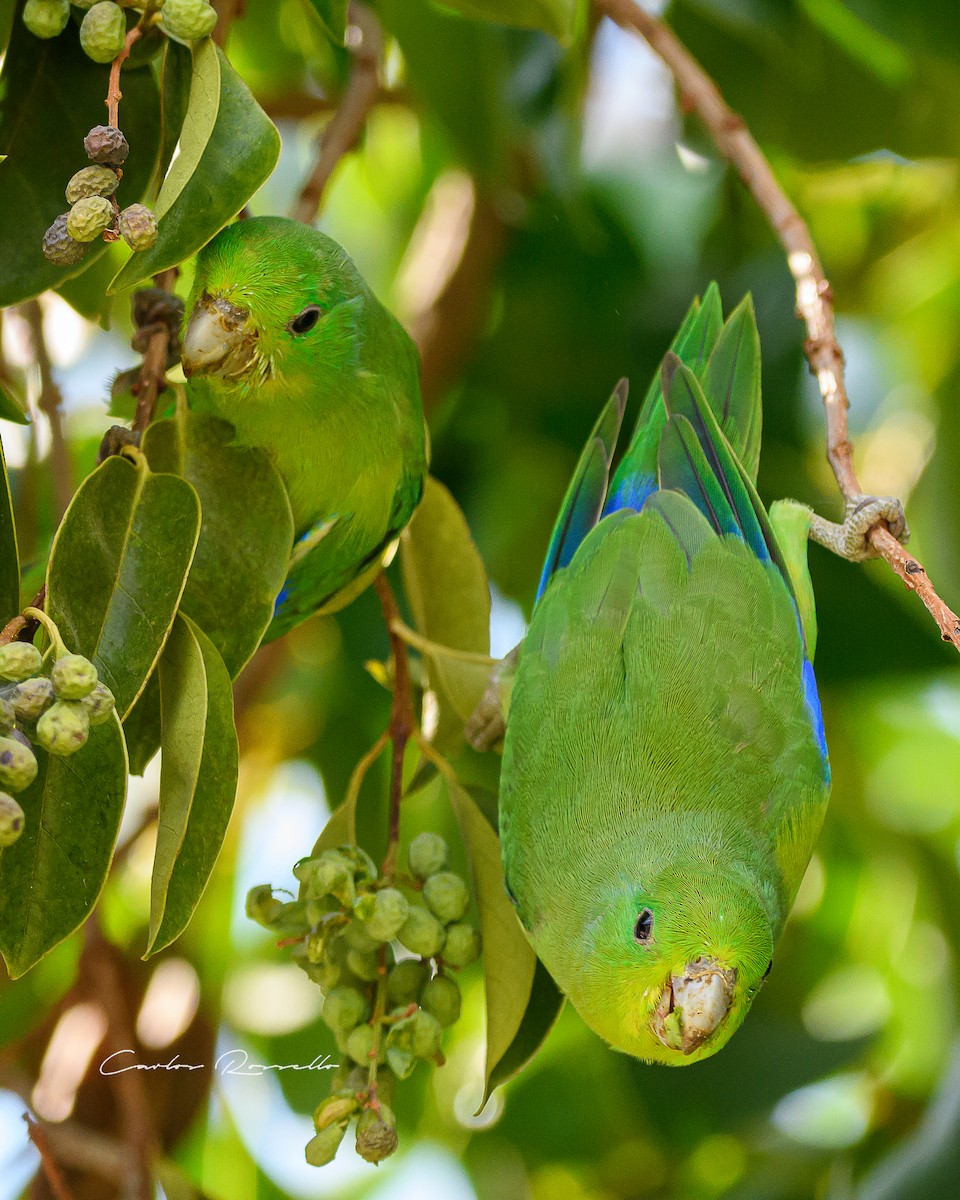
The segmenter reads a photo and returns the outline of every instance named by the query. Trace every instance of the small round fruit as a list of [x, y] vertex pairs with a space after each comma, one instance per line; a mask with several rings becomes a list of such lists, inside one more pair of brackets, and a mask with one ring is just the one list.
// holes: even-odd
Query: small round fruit
[[96, 667], [81, 654], [68, 654], [61, 657], [55, 662], [51, 671], [51, 683], [58, 698], [68, 700], [80, 700], [92, 693], [98, 682], [98, 673]]
[[81, 701], [88, 714], [91, 727], [102, 725], [108, 721], [115, 708], [115, 698], [111, 690], [103, 682], [98, 682], [95, 688], [87, 695]]
[[359, 921], [355, 920], [346, 926], [342, 935], [345, 943], [351, 949], [363, 953], [367, 953], [377, 949], [379, 945], [368, 933], [365, 926]]
[[307, 1163], [312, 1166], [319, 1167], [329, 1164], [334, 1158], [347, 1130], [348, 1122], [345, 1121], [339, 1124], [331, 1124], [315, 1135], [307, 1144], [305, 1148], [305, 1155]]
[[84, 148], [89, 159], [93, 162], [119, 166], [125, 161], [129, 153], [129, 146], [123, 133], [117, 127], [101, 125], [91, 129], [84, 139]]
[[88, 739], [89, 731], [89, 716], [80, 701], [58, 700], [38, 720], [36, 730], [36, 740], [49, 753], [60, 756], [68, 756], [81, 749]]
[[432, 957], [442, 950], [445, 940], [445, 930], [438, 920], [428, 909], [421, 905], [411, 905], [407, 919], [398, 934], [399, 941], [413, 953], [424, 958]]
[[481, 951], [481, 938], [479, 932], [471, 925], [467, 923], [455, 923], [447, 927], [447, 936], [443, 953], [444, 961], [453, 967], [465, 967], [470, 965], [479, 958]]
[[42, 39], [49, 39], [58, 36], [66, 26], [70, 13], [69, 0], [27, 0], [22, 17], [24, 25], [35, 36]]
[[248, 918], [267, 928], [271, 926], [283, 906], [281, 901], [274, 897], [271, 885], [264, 884], [255, 886], [249, 890], [246, 899], [245, 911]]
[[73, 175], [67, 185], [65, 194], [67, 200], [71, 205], [80, 199], [96, 195], [109, 197], [116, 191], [119, 181], [116, 172], [107, 166], [98, 164], [82, 168]]
[[123, 49], [126, 37], [126, 21], [122, 8], [111, 0], [102, 0], [90, 8], [86, 13], [80, 26], [80, 44], [86, 55], [95, 62], [105, 64], [113, 61]]
[[415, 837], [411, 842], [408, 849], [408, 861], [411, 872], [419, 878], [424, 879], [446, 868], [448, 861], [448, 849], [446, 841], [440, 835], [430, 832], [423, 832]]
[[71, 237], [67, 231], [68, 214], [61, 214], [45, 232], [42, 244], [42, 250], [45, 258], [54, 265], [63, 266], [72, 266], [82, 260], [88, 249], [88, 245]]
[[412, 1046], [415, 1057], [425, 1059], [434, 1059], [439, 1055], [442, 1035], [442, 1027], [439, 1021], [428, 1011], [421, 1009], [412, 1016]]
[[8, 734], [13, 728], [17, 719], [17, 714], [11, 699], [5, 698], [0, 698], [0, 735]]
[[372, 1108], [365, 1109], [357, 1122], [356, 1135], [356, 1148], [358, 1155], [366, 1161], [376, 1164], [394, 1153], [398, 1146], [395, 1117], [392, 1111], [386, 1104], [380, 1103], [376, 1109]]
[[366, 1021], [370, 1014], [370, 1006], [365, 996], [355, 988], [342, 986], [335, 988], [326, 995], [323, 1006], [322, 1017], [327, 1026], [335, 1033], [346, 1034]]
[[369, 1066], [374, 1047], [375, 1037], [373, 1028], [368, 1024], [359, 1024], [351, 1031], [346, 1040], [346, 1050], [349, 1057], [357, 1064], [363, 1066]]
[[456, 981], [445, 975], [437, 975], [426, 984], [421, 995], [421, 1003], [422, 1009], [436, 1019], [440, 1025], [447, 1027], [453, 1024], [459, 1019], [461, 1008], [461, 994]]
[[429, 972], [427, 965], [418, 959], [407, 959], [398, 963], [390, 970], [387, 981], [387, 995], [392, 1004], [402, 1006], [416, 1001], [427, 979]]
[[38, 768], [38, 763], [31, 749], [14, 737], [0, 737], [0, 786], [15, 792], [22, 791], [32, 783], [36, 776]]
[[0, 792], [0, 848], [5, 848], [14, 844], [20, 837], [23, 831], [25, 820], [23, 810], [17, 801], [10, 795]]
[[374, 895], [371, 915], [365, 920], [366, 932], [377, 942], [385, 942], [394, 939], [406, 920], [409, 912], [409, 903], [403, 893], [391, 886], [377, 891]]
[[67, 217], [67, 231], [71, 237], [81, 242], [91, 242], [112, 225], [114, 214], [113, 206], [108, 198], [100, 196], [90, 196], [77, 201], [71, 209]]
[[379, 966], [378, 957], [375, 952], [365, 952], [352, 949], [348, 952], [345, 967], [359, 979], [365, 982], [375, 982], [379, 976]]
[[39, 673], [42, 665], [42, 658], [38, 649], [32, 643], [16, 641], [0, 646], [0, 679], [19, 682]]
[[44, 676], [38, 676], [23, 681], [17, 685], [10, 697], [17, 720], [25, 722], [35, 722], [54, 703], [55, 696], [51, 680]]
[[149, 249], [156, 243], [158, 235], [158, 224], [156, 216], [150, 208], [142, 204], [133, 204], [122, 210], [119, 216], [119, 232], [133, 251], [141, 251]]
[[440, 872], [429, 877], [424, 885], [423, 896], [428, 906], [439, 919], [445, 924], [459, 921], [469, 905], [469, 891], [464, 881], [457, 875], [451, 872]]
[[313, 1118], [315, 1128], [318, 1133], [332, 1124], [339, 1124], [349, 1119], [357, 1109], [358, 1105], [355, 1095], [332, 1095], [318, 1105], [314, 1112]]
[[166, 0], [162, 12], [163, 26], [169, 34], [183, 41], [194, 41], [211, 34], [217, 22], [217, 13], [206, 0]]

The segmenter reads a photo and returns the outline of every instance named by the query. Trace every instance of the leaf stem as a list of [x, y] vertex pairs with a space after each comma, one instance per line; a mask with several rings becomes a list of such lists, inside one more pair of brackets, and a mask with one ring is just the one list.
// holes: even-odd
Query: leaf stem
[[125, 41], [124, 46], [118, 56], [113, 60], [110, 70], [107, 98], [105, 102], [108, 109], [108, 125], [114, 128], [119, 128], [118, 106], [122, 96], [119, 84], [121, 67], [130, 54], [132, 46], [143, 35], [139, 22], [128, 31]]
[[492, 668], [499, 664], [500, 660], [485, 654], [452, 648], [427, 639], [408, 626], [398, 618], [390, 624], [390, 631], [408, 645], [428, 655]]

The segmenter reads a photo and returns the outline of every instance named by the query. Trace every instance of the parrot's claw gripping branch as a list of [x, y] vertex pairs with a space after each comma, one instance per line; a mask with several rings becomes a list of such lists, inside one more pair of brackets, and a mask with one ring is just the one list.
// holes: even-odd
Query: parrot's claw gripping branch
[[506, 729], [506, 707], [504, 701], [504, 686], [507, 676], [512, 676], [519, 662], [522, 642], [495, 664], [484, 692], [480, 700], [465, 727], [464, 733], [467, 741], [475, 750], [482, 752], [490, 750], [502, 742]]
[[829, 522], [815, 513], [810, 514], [809, 537], [847, 560], [857, 562], [877, 558], [881, 556], [871, 540], [870, 533], [880, 522], [884, 522], [891, 535], [903, 545], [908, 539], [910, 534], [901, 502], [897, 498], [854, 495], [846, 499], [845, 520], [840, 524]]

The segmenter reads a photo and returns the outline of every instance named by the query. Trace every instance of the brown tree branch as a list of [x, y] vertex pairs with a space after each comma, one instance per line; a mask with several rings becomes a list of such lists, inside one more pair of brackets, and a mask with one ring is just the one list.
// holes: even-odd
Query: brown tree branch
[[348, 41], [354, 60], [350, 81], [337, 108], [318, 140], [316, 161], [291, 212], [293, 218], [310, 225], [316, 217], [324, 191], [338, 163], [357, 143], [368, 116], [380, 93], [378, 69], [383, 47], [383, 37], [379, 21], [373, 12], [361, 3], [351, 3], [349, 10]]
[[[137, 391], [137, 403], [133, 423], [133, 431], [141, 435], [153, 419], [158, 395], [166, 384], [166, 371], [171, 340], [169, 326], [161, 322], [148, 340], [140, 372]], [[155, 286], [172, 292], [179, 273], [177, 267], [172, 267], [157, 275], [154, 280]]]
[[40, 383], [38, 406], [48, 419], [51, 432], [51, 463], [56, 514], [58, 520], [63, 514], [73, 495], [72, 469], [68, 447], [64, 436], [62, 418], [62, 395], [53, 377], [52, 366], [43, 331], [43, 315], [39, 302], [35, 299], [25, 303], [21, 310], [28, 328], [32, 352], [39, 371]]
[[30, 1139], [40, 1155], [42, 1170], [52, 1193], [57, 1200], [75, 1200], [73, 1192], [69, 1188], [57, 1162], [43, 1126], [31, 1118], [28, 1114], [24, 1114], [24, 1121], [26, 1122]]
[[224, 48], [231, 27], [234, 20], [240, 18], [245, 14], [246, 6], [246, 0], [214, 0], [214, 6], [218, 15], [217, 23], [212, 34], [213, 41], [220, 47]]
[[119, 128], [119, 103], [122, 97], [122, 93], [120, 89], [120, 72], [123, 64], [129, 56], [133, 45], [141, 36], [142, 31], [139, 25], [135, 25], [127, 33], [123, 49], [111, 64], [106, 103], [108, 110], [108, 125], [114, 128]]
[[395, 870], [399, 848], [400, 810], [403, 786], [403, 763], [407, 743], [415, 731], [415, 719], [408, 653], [406, 645], [393, 628], [400, 620], [400, 614], [390, 583], [382, 572], [377, 576], [375, 583], [390, 641], [394, 667], [394, 686], [389, 731], [392, 742], [392, 754], [388, 850], [382, 869], [383, 875], [389, 878]]
[[[843, 355], [835, 334], [833, 296], [808, 227], [781, 187], [766, 158], [741, 117], [729, 107], [715, 84], [669, 27], [649, 14], [634, 0], [595, 0], [595, 8], [621, 26], [642, 36], [670, 70], [678, 86], [685, 107], [697, 113], [709, 131], [720, 153], [734, 166], [782, 244], [796, 288], [797, 310], [807, 329], [804, 351], [818, 383], [826, 413], [827, 454], [842, 495], [848, 499], [862, 492], [853, 463], [847, 420], [848, 399], [845, 386]], [[881, 523], [868, 532], [870, 544], [909, 588], [916, 592], [939, 626], [942, 639], [960, 649], [960, 619], [939, 597], [922, 566]]]

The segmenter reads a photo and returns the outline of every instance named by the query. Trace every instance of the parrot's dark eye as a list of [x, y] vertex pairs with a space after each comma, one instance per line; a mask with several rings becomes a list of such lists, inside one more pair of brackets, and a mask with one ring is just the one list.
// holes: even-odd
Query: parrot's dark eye
[[646, 945], [650, 940], [652, 936], [654, 918], [652, 911], [648, 908], [644, 908], [640, 913], [637, 919], [634, 929], [634, 938], [637, 943], [641, 945]]
[[300, 335], [309, 332], [317, 323], [321, 315], [321, 308], [317, 305], [309, 305], [290, 321], [288, 325], [289, 330], [295, 335]]

